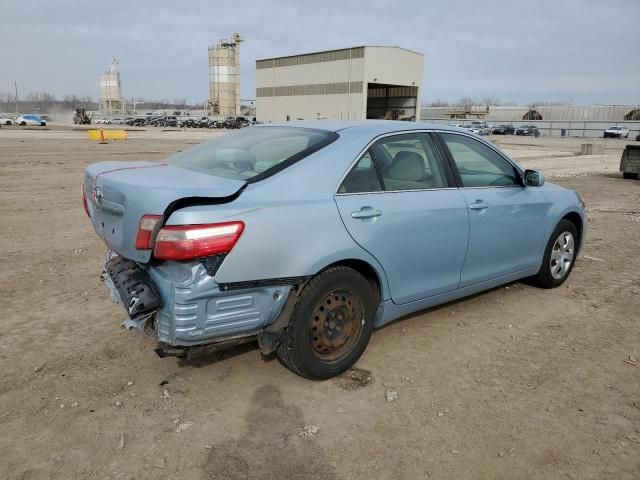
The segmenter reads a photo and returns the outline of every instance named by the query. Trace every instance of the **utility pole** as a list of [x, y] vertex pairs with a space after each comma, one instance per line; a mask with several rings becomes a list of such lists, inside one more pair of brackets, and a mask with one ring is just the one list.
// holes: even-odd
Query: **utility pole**
[[14, 81], [15, 93], [15, 109], [16, 119], [18, 116], [18, 96], [17, 81]]

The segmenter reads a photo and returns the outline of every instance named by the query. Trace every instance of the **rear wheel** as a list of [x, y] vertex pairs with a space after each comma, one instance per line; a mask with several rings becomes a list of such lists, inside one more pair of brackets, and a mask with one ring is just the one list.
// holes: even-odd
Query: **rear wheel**
[[312, 379], [327, 379], [342, 373], [353, 365], [365, 350], [371, 336], [377, 303], [376, 293], [364, 277], [354, 270], [343, 266], [328, 268], [312, 279], [304, 288], [297, 302], [288, 325], [283, 334], [284, 338], [277, 350], [277, 357], [287, 368], [304, 377]]
[[576, 252], [579, 246], [577, 229], [575, 224], [566, 219], [564, 219], [559, 222], [551, 236], [545, 250], [543, 262], [537, 275], [533, 277], [533, 282], [538, 286], [542, 288], [554, 288], [559, 286], [567, 279], [573, 268], [575, 261]]

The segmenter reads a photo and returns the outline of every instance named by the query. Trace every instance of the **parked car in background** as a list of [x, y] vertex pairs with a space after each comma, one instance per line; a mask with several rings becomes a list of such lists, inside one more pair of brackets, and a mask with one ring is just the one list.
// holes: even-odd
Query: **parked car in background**
[[506, 125], [507, 124], [503, 124], [497, 126], [492, 129], [492, 133], [498, 135], [513, 135], [515, 132], [515, 128], [512, 124]]
[[136, 117], [126, 121], [126, 124], [130, 126], [134, 126], [139, 127], [143, 126], [147, 124], [147, 118], [143, 117]]
[[536, 138], [540, 136], [538, 128], [534, 125], [523, 125], [516, 128], [515, 133], [517, 135], [523, 135], [527, 136], [531, 135], [536, 137]]
[[640, 141], [640, 135], [639, 133], [636, 137], [636, 141]]
[[13, 118], [0, 116], [0, 125], [11, 125], [14, 123], [14, 119]]
[[47, 121], [38, 115], [32, 114], [28, 114], [17, 117], [15, 122], [17, 125], [28, 126], [47, 126]]
[[103, 278], [114, 299], [123, 305], [129, 317], [122, 325], [157, 338], [159, 356], [189, 356], [256, 339], [263, 353], [276, 352], [281, 363], [306, 378], [323, 379], [337, 375], [354, 365], [368, 344], [373, 329], [411, 313], [527, 277], [543, 288], [559, 287], [570, 274], [585, 237], [584, 205], [578, 193], [544, 181], [543, 173], [525, 169], [488, 141], [456, 128], [412, 122], [372, 121], [351, 122], [324, 120], [256, 126], [231, 133], [170, 156], [163, 163], [106, 161], [88, 166], [83, 177], [83, 204], [96, 232], [108, 246]]
[[455, 127], [462, 128], [464, 128], [464, 125], [460, 123], [449, 123], [448, 125]]
[[629, 134], [628, 128], [624, 126], [611, 126], [605, 130], [603, 136], [605, 138], [628, 138]]
[[628, 179], [638, 179], [640, 172], [640, 145], [628, 144], [623, 151], [621, 158], [619, 170], [623, 173], [623, 178]]
[[245, 117], [241, 116], [237, 116], [235, 120], [239, 128], [241, 128], [249, 126], [250, 124], [249, 120]]
[[478, 135], [486, 135], [490, 134], [490, 128], [486, 122], [482, 121], [472, 121], [466, 128], [472, 132]]

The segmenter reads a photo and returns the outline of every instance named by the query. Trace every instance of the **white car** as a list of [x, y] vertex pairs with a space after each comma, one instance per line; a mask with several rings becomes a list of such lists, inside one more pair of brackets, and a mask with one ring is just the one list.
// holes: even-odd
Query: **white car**
[[479, 122], [475, 121], [465, 127], [465, 128], [477, 135], [487, 135], [490, 133], [490, 129], [488, 125], [484, 122]]
[[0, 125], [12, 125], [14, 122], [13, 118], [0, 116]]
[[629, 134], [629, 129], [624, 126], [611, 126], [604, 131], [604, 139], [609, 137], [614, 138], [628, 138]]
[[17, 125], [28, 126], [26, 125], [33, 126], [46, 126], [48, 122], [41, 117], [41, 116], [33, 114], [28, 114], [17, 117], [15, 122]]

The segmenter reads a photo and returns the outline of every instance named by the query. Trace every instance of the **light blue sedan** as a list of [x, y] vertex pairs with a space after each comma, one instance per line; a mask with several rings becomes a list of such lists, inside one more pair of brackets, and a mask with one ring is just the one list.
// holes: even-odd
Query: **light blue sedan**
[[585, 237], [584, 203], [576, 192], [545, 182], [542, 173], [524, 169], [493, 145], [462, 128], [417, 123], [377, 121], [311, 121], [252, 127], [223, 136], [171, 156], [164, 162], [103, 162], [90, 165], [84, 175], [83, 202], [95, 230], [108, 247], [103, 278], [114, 300], [124, 305], [128, 315], [123, 325], [159, 339], [158, 355], [187, 357], [257, 339], [263, 354], [275, 352], [284, 365], [306, 378], [326, 379], [350, 368], [363, 352], [374, 329], [400, 317], [526, 277], [542, 288], [558, 287], [567, 279]]

